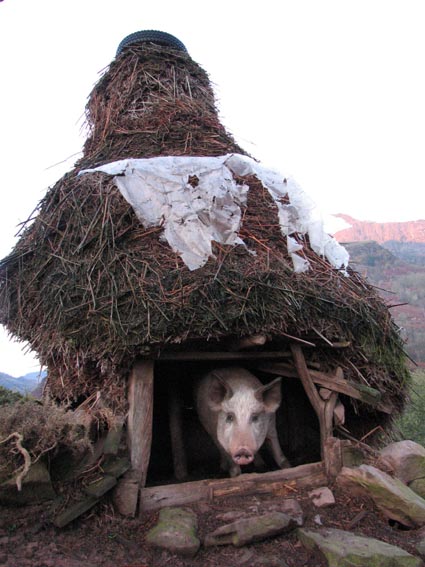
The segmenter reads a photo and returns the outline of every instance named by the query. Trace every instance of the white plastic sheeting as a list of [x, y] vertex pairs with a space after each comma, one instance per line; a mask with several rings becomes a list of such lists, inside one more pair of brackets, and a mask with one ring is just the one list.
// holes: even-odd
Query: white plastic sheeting
[[[212, 241], [232, 245], [245, 245], [238, 235], [241, 219], [241, 208], [247, 201], [248, 186], [236, 182], [233, 176], [255, 175], [269, 192], [277, 205], [281, 230], [286, 237], [295, 272], [305, 272], [309, 267], [309, 262], [298, 253], [302, 251], [302, 245], [289, 235], [295, 233], [308, 234], [311, 246], [316, 253], [327, 258], [335, 268], [345, 270], [349, 257], [347, 251], [332, 237], [324, 231], [322, 219], [315, 204], [292, 179], [275, 170], [266, 168], [252, 159], [238, 154], [215, 157], [169, 156], [142, 159], [130, 159], [120, 160], [91, 169], [81, 170], [80, 175], [98, 171], [112, 175], [119, 190], [132, 207], [144, 227], [164, 226], [163, 236], [175, 252], [179, 254], [191, 271], [204, 265], [212, 254]], [[285, 197], [289, 197], [289, 204], [284, 202]]]

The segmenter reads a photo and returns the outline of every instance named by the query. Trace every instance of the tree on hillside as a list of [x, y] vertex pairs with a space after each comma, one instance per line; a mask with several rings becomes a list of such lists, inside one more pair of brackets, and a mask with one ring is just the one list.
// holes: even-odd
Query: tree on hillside
[[403, 438], [412, 440], [424, 446], [425, 446], [425, 423], [423, 417], [425, 414], [425, 371], [418, 371], [414, 373], [412, 384], [410, 388], [410, 395], [411, 401], [406, 408], [402, 415], [398, 420], [397, 425]]

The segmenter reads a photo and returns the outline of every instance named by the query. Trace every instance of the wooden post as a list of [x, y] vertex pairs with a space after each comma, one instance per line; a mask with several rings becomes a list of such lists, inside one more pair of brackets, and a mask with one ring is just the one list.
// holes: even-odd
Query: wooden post
[[128, 445], [130, 450], [131, 470], [131, 476], [141, 488], [145, 486], [151, 451], [153, 415], [153, 391], [154, 363], [150, 360], [137, 360], [131, 371], [129, 379], [129, 409], [127, 425], [128, 441]]
[[319, 421], [321, 445], [321, 456], [325, 463], [326, 472], [330, 477], [334, 476], [336, 471], [334, 450], [333, 450], [334, 444], [330, 441], [333, 436], [333, 415], [338, 395], [336, 392], [332, 392], [326, 401], [321, 398], [310, 374], [300, 345], [293, 343], [291, 346], [295, 366], [299, 377], [312, 406], [316, 413]]
[[177, 384], [171, 379], [169, 383], [168, 393], [169, 423], [174, 472], [176, 479], [180, 481], [186, 479], [188, 474], [186, 453], [183, 435], [183, 422], [182, 409], [183, 402]]

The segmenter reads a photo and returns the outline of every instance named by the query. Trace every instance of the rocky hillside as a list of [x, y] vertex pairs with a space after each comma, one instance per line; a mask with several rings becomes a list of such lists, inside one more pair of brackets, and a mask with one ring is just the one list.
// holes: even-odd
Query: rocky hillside
[[405, 242], [391, 240], [383, 243], [382, 245], [387, 249], [391, 251], [396, 257], [404, 259], [406, 262], [424, 267], [425, 267], [425, 243]]
[[[350, 254], [350, 263], [352, 267], [368, 278], [370, 282], [377, 287], [385, 300], [391, 307], [391, 311], [406, 340], [406, 350], [413, 360], [421, 366], [425, 366], [425, 221], [418, 221], [411, 223], [386, 223], [368, 223], [360, 221], [354, 221], [352, 234], [349, 229], [336, 232], [335, 237], [346, 247]], [[394, 239], [397, 234], [390, 228], [394, 225], [410, 225], [410, 229], [402, 230], [398, 226], [399, 234], [404, 238], [410, 233], [415, 239], [423, 238], [423, 241], [407, 242]], [[391, 236], [391, 240], [385, 241], [380, 244], [375, 240], [367, 239], [365, 235], [375, 235], [380, 238], [386, 235]], [[345, 240], [348, 234], [356, 236], [355, 241]], [[351, 218], [346, 215], [338, 215], [346, 220]], [[415, 225], [419, 230], [414, 231]]]
[[351, 227], [340, 230], [334, 235], [337, 240], [341, 242], [364, 241], [372, 240], [382, 244], [389, 241], [395, 241], [401, 243], [425, 243], [425, 220], [420, 220], [404, 222], [393, 222], [381, 223], [370, 221], [360, 221], [348, 215], [342, 214], [334, 215], [344, 220]]

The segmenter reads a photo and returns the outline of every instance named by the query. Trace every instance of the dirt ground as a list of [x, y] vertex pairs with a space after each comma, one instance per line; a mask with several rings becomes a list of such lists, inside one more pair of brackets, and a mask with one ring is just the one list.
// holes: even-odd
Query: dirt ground
[[[327, 564], [323, 557], [306, 550], [298, 541], [294, 531], [263, 542], [240, 548], [231, 545], [208, 548], [201, 547], [195, 558], [183, 558], [161, 550], [150, 548], [145, 542], [145, 534], [156, 522], [158, 513], [150, 513], [141, 518], [130, 519], [124, 518], [115, 513], [111, 503], [106, 500], [64, 529], [57, 529], [50, 523], [51, 509], [47, 504], [17, 508], [0, 508], [0, 567], [164, 567], [168, 565], [175, 567], [263, 566], [276, 567], [325, 567]], [[376, 538], [400, 547], [417, 556], [415, 544], [425, 537], [425, 530], [403, 530], [396, 526], [391, 526], [386, 518], [377, 510], [369, 499], [354, 497], [334, 487], [336, 506], [319, 509], [313, 506], [306, 491], [296, 493], [290, 496], [297, 499], [305, 514], [305, 527], [316, 528], [320, 525], [352, 531], [357, 534]], [[191, 507], [198, 514], [200, 539], [224, 523], [220, 518], [222, 514], [231, 511], [243, 511], [246, 518], [267, 512], [279, 510], [283, 498], [256, 496], [229, 498], [211, 503], [200, 503]]]

